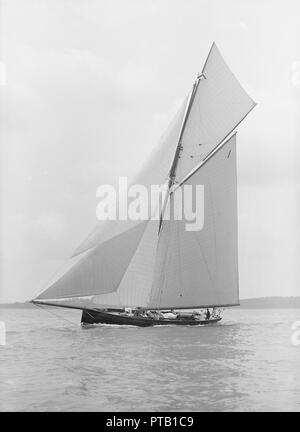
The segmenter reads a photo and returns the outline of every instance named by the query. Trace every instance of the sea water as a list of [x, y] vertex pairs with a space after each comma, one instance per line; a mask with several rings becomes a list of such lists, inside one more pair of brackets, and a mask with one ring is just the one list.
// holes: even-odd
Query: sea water
[[178, 326], [143, 328], [101, 325], [86, 329], [80, 327], [80, 312], [55, 308], [37, 309], [0, 309], [0, 320], [6, 331], [5, 344], [0, 345], [0, 411], [232, 411], [300, 411], [300, 335], [297, 339], [296, 330], [300, 320], [300, 309], [280, 309], [250, 310], [235, 308], [224, 312], [223, 320], [217, 325], [192, 327]]

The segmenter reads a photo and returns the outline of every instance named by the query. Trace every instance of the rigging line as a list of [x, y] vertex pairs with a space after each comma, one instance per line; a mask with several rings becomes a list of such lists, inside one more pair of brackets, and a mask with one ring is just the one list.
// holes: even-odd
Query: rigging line
[[41, 288], [37, 289], [35, 294], [33, 295], [33, 299], [37, 298], [40, 294], [48, 288], [49, 288], [50, 281], [54, 280], [55, 276], [59, 274], [59, 273], [63, 268], [69, 260], [71, 258], [68, 258], [64, 260], [63, 261], [59, 267], [57, 268], [52, 272], [50, 277], [45, 278], [45, 283], [43, 283], [43, 288]]
[[[198, 75], [192, 87], [187, 104], [184, 116], [179, 134], [177, 145], [173, 158], [169, 172], [168, 185], [169, 192], [167, 195], [171, 196], [172, 192], [171, 189], [175, 182], [177, 168], [180, 155], [183, 149], [182, 141], [184, 132], [193, 104], [201, 79], [202, 79], [202, 74]], [[167, 202], [167, 198], [166, 197], [160, 217], [159, 232], [161, 231], [162, 223], [165, 210]]]
[[184, 118], [183, 121], [180, 132], [177, 147], [174, 156], [169, 174], [169, 189], [171, 188], [176, 175], [176, 171], [178, 163], [179, 157], [183, 149], [182, 141], [185, 130], [189, 117], [193, 104], [195, 97], [196, 96], [201, 79], [198, 75], [193, 85], [191, 93]]
[[88, 310], [85, 310], [85, 314], [86, 312], [91, 318], [95, 319], [95, 317], [94, 316], [90, 314]]
[[43, 306], [41, 304], [37, 303], [32, 303], [39, 308], [44, 311], [46, 311], [51, 314], [57, 318], [58, 318], [67, 322], [70, 323], [78, 328], [78, 323], [76, 323], [73, 321], [66, 319], [68, 318], [62, 317], [54, 313], [53, 310], [49, 310], [48, 308], [43, 308]]
[[[171, 241], [171, 237], [170, 230], [169, 232], [167, 248], [164, 259], [164, 264], [163, 268], [164, 270], [163, 279], [163, 283], [161, 288], [159, 285], [158, 290], [159, 290], [158, 297], [158, 309], [160, 309], [162, 294], [164, 286], [165, 288], [166, 278], [166, 269], [170, 268], [167, 266], [166, 266], [168, 255], [170, 245]], [[170, 221], [169, 219], [169, 231], [170, 229], [171, 231], [171, 226]], [[161, 237], [160, 238], [161, 240]]]
[[169, 188], [170, 190], [175, 182], [176, 174], [178, 168], [178, 164], [181, 154], [184, 149], [183, 143], [182, 142], [184, 134], [192, 109], [196, 95], [198, 91], [199, 84], [202, 76], [198, 75], [193, 85], [190, 98], [180, 132], [179, 138], [176, 150], [171, 167], [169, 175]]
[[234, 146], [235, 156], [234, 154], [235, 160], [235, 175], [234, 184], [236, 185], [235, 190], [236, 207], [235, 212], [237, 236], [236, 235], [237, 261], [237, 299], [239, 299], [239, 258], [238, 260], [239, 254], [238, 235], [239, 222], [238, 219], [238, 199], [237, 182], [238, 178], [237, 165], [237, 144], [236, 142]]
[[[172, 255], [171, 253], [169, 257], [169, 251], [171, 244], [171, 240], [173, 241], [172, 230], [172, 226], [171, 222], [175, 221], [174, 220], [175, 212], [174, 204], [175, 204], [174, 200], [174, 196], [173, 194], [173, 199], [171, 195], [170, 198], [170, 214], [169, 227], [169, 231], [167, 248], [165, 257], [164, 262], [164, 269], [168, 268], [167, 269], [167, 270], [171, 267], [170, 266], [165, 264], [169, 263]], [[165, 288], [167, 276], [167, 271], [165, 271], [164, 273], [164, 277], [163, 288]], [[159, 308], [160, 308], [163, 289], [160, 290], [159, 304]], [[172, 241], [173, 246], [175, 245]]]

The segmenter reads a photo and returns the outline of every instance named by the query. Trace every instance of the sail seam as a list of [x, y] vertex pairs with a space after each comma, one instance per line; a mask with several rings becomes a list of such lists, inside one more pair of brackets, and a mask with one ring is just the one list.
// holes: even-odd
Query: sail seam
[[201, 243], [197, 236], [194, 237], [194, 238], [198, 245], [204, 262], [207, 270], [208, 276], [209, 274], [209, 279], [210, 279], [212, 284], [214, 288], [214, 291], [216, 291], [215, 288], [215, 282], [212, 277], [204, 254], [201, 245]]
[[216, 227], [215, 220], [215, 210], [212, 197], [212, 193], [211, 182], [209, 176], [208, 177], [209, 192], [209, 196], [212, 212], [213, 231], [214, 235], [214, 251], [215, 259], [216, 271], [217, 281], [219, 281], [219, 271], [218, 267], [217, 248]]

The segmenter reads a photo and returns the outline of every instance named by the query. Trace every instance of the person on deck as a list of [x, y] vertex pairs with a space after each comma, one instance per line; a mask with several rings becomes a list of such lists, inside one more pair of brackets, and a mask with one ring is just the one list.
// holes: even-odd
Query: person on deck
[[146, 313], [145, 313], [148, 318], [155, 319], [155, 313], [153, 311], [149, 310], [147, 310]]
[[195, 310], [194, 312], [193, 310], [192, 317], [192, 318], [199, 321], [200, 319], [200, 312]]
[[220, 314], [220, 310], [215, 307], [214, 307], [212, 311], [212, 318], [218, 318]]
[[132, 317], [133, 316], [133, 312], [131, 308], [127, 307], [126, 309], [125, 307], [125, 313], [130, 316]]
[[142, 316], [143, 312], [141, 308], [139, 306], [138, 308], [134, 310], [134, 315], [135, 317], [139, 317]]
[[166, 312], [162, 315], [164, 315], [164, 318], [169, 319], [175, 319], [177, 318], [177, 314], [175, 313], [173, 309], [172, 308], [170, 312]]
[[210, 311], [209, 310], [208, 308], [206, 311], [206, 320], [209, 320], [211, 315]]

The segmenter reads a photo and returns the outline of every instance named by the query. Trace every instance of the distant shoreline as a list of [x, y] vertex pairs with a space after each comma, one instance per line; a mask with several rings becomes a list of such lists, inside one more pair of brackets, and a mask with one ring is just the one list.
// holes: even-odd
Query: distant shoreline
[[[241, 299], [239, 308], [242, 309], [291, 309], [300, 308], [300, 296], [295, 297], [268, 297], [245, 299]], [[37, 307], [35, 305], [28, 302], [14, 302], [12, 303], [0, 303], [0, 309], [32, 309]]]

